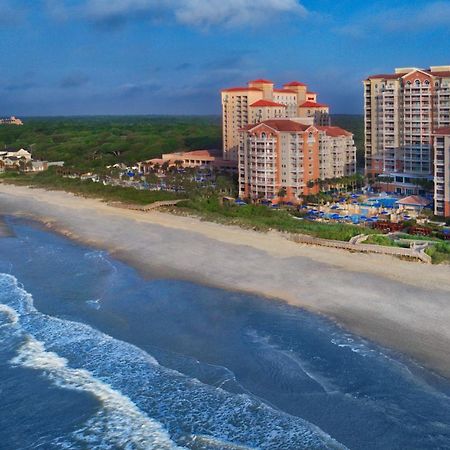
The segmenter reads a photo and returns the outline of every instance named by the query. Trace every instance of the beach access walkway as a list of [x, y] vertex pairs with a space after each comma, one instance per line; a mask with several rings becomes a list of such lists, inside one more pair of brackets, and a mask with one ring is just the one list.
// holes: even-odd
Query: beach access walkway
[[369, 236], [365, 235], [360, 235], [353, 238], [348, 242], [339, 241], [324, 239], [298, 234], [290, 234], [289, 239], [297, 243], [298, 243], [328, 247], [363, 253], [372, 253], [388, 255], [413, 260], [420, 261], [424, 263], [431, 264], [432, 258], [424, 252], [428, 245], [416, 245], [414, 244], [409, 248], [394, 247], [362, 243]]

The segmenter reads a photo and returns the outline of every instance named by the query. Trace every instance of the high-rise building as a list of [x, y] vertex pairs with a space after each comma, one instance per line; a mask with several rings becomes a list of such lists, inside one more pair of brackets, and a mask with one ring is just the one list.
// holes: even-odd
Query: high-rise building
[[258, 79], [249, 82], [246, 87], [235, 87], [222, 90], [223, 138], [224, 159], [237, 160], [239, 147], [239, 130], [248, 125], [258, 123], [264, 120], [280, 118], [294, 118], [306, 124], [329, 125], [329, 110], [328, 105], [317, 103], [317, 94], [309, 92], [306, 84], [294, 81], [286, 84], [280, 89], [274, 87], [274, 83], [268, 80]]
[[318, 126], [319, 132], [319, 175], [321, 180], [337, 178], [354, 175], [356, 172], [356, 149], [352, 133], [339, 127], [331, 126]]
[[296, 203], [300, 201], [301, 196], [319, 193], [318, 180], [353, 175], [356, 171], [356, 151], [352, 134], [338, 127], [309, 125], [301, 123], [297, 120], [279, 119], [264, 120], [256, 125], [248, 125], [241, 130], [241, 135], [239, 153], [239, 188], [240, 196], [254, 200], [260, 199], [275, 200], [283, 189], [285, 193], [284, 200]]
[[450, 66], [434, 66], [429, 69], [407, 68], [396, 69], [394, 74], [370, 75], [364, 82], [365, 116], [365, 140], [366, 174], [375, 179], [379, 174], [389, 178], [389, 185], [398, 193], [407, 195], [424, 193], [426, 184], [433, 179], [434, 168], [433, 149], [433, 129], [450, 125]]
[[441, 216], [450, 217], [450, 126], [436, 129], [434, 136], [434, 165], [435, 169], [434, 176], [434, 206], [436, 215]]

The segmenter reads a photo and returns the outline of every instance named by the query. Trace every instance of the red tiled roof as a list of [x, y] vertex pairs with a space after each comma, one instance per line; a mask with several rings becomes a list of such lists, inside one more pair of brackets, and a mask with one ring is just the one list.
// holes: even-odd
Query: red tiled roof
[[[372, 75], [368, 77], [367, 76], [367, 80], [374, 79], [399, 79], [408, 74], [406, 73], [402, 73], [394, 74], [396, 73], [392, 74], [382, 74]], [[411, 71], [415, 70], [419, 70], [425, 73], [427, 73], [433, 76], [438, 77], [450, 77], [450, 71], [444, 71], [440, 72], [432, 71], [428, 69], [427, 70], [423, 69], [412, 69]]]
[[376, 75], [372, 75], [367, 78], [367, 80], [374, 79], [397, 79], [401, 78], [406, 74], [380, 74]]
[[286, 119], [285, 120], [281, 119], [270, 119], [257, 124], [248, 125], [242, 129], [245, 130], [251, 130], [261, 125], [265, 125], [277, 131], [288, 131], [286, 132], [295, 131], [304, 131], [308, 129], [311, 125], [307, 125], [294, 121]]
[[223, 89], [222, 92], [227, 92], [244, 91], [255, 91], [262, 92], [262, 90], [258, 88], [252, 87], [233, 87], [231, 88]]
[[352, 136], [352, 133], [346, 130], [339, 127], [333, 126], [317, 126], [317, 127], [320, 131], [324, 131], [328, 136], [333, 137], [348, 136]]
[[307, 101], [300, 105], [300, 107], [313, 108], [321, 108], [328, 107], [328, 105], [314, 102], [315, 101]]
[[271, 101], [267, 100], [260, 99], [262, 100], [259, 100], [250, 105], [250, 107], [286, 107], [285, 105]]
[[194, 151], [184, 152], [180, 155], [189, 157], [189, 156], [208, 157], [212, 157], [212, 156], [208, 150], [192, 150]]
[[273, 92], [284, 93], [291, 93], [296, 94], [296, 92], [292, 90], [286, 89], [273, 89]]
[[253, 80], [248, 82], [250, 85], [250, 83], [255, 84], [275, 84], [272, 81], [264, 79], [256, 79], [258, 80]]
[[435, 135], [450, 135], [450, 127], [443, 127], [436, 129], [434, 132]]
[[420, 206], [424, 207], [429, 205], [432, 202], [424, 197], [412, 195], [404, 198], [397, 201], [398, 204], [403, 205]]
[[434, 72], [429, 71], [425, 71], [436, 77], [450, 77], [450, 71], [444, 71], [440, 72], [432, 71]]
[[290, 82], [283, 85], [284, 86], [292, 86], [290, 87], [302, 86], [306, 87], [307, 85], [301, 82], [295, 81], [291, 82]]

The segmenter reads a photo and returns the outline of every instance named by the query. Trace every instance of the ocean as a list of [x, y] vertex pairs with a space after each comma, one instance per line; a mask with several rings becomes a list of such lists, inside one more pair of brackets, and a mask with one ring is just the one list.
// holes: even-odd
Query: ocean
[[[108, 253], [75, 243], [30, 221], [6, 217], [13, 236], [0, 238], [0, 450], [21, 449], [255, 449], [450, 449], [450, 383], [400, 354], [353, 335], [326, 318], [272, 299], [218, 289], [175, 279], [144, 278], [133, 268], [111, 257]], [[148, 258], [152, 259], [152, 248], [148, 248]]]

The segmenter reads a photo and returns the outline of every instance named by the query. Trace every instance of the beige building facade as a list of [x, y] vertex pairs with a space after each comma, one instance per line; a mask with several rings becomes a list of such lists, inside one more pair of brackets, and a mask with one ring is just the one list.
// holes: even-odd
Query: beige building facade
[[339, 178], [354, 175], [356, 172], [356, 148], [352, 133], [339, 127], [329, 126], [318, 126], [319, 132], [319, 168], [321, 180]]
[[251, 81], [244, 87], [235, 87], [222, 90], [221, 94], [222, 100], [223, 136], [223, 153], [224, 159], [233, 160], [238, 160], [240, 129], [250, 124], [255, 124], [265, 120], [284, 118], [292, 118], [307, 124], [325, 125], [329, 124], [329, 110], [328, 105], [317, 103], [317, 94], [309, 91], [307, 85], [296, 81], [284, 84], [281, 89], [274, 87], [274, 83], [269, 80], [260, 79]]
[[450, 217], [450, 126], [436, 129], [434, 137], [434, 164], [435, 168], [434, 177], [434, 207], [435, 215], [439, 216]]
[[312, 125], [306, 125], [289, 119], [271, 119], [255, 125], [249, 125], [241, 130], [241, 138], [239, 154], [239, 193], [241, 197], [250, 199], [254, 201], [259, 199], [276, 200], [279, 196], [280, 191], [284, 188], [285, 194], [283, 200], [298, 203], [301, 195], [315, 194], [319, 191], [316, 184], [309, 184], [319, 177], [319, 130]]
[[366, 174], [374, 179], [381, 174], [392, 179], [392, 187], [397, 193], [407, 195], [424, 193], [417, 180], [432, 181], [434, 171], [433, 146], [434, 145], [433, 132], [436, 128], [450, 126], [450, 66], [434, 66], [428, 69], [408, 68], [397, 68], [394, 73], [369, 76], [364, 82], [365, 122], [365, 140]]
[[285, 190], [285, 196], [281, 199], [296, 204], [300, 203], [305, 195], [317, 194], [319, 190], [318, 179], [329, 179], [352, 175], [356, 172], [356, 148], [354, 144], [352, 133], [337, 127], [304, 124], [296, 120], [288, 119], [270, 119], [255, 125], [248, 125], [241, 130], [239, 154], [239, 192], [241, 197], [250, 199], [254, 201], [260, 199], [275, 201], [280, 200], [279, 192]]

